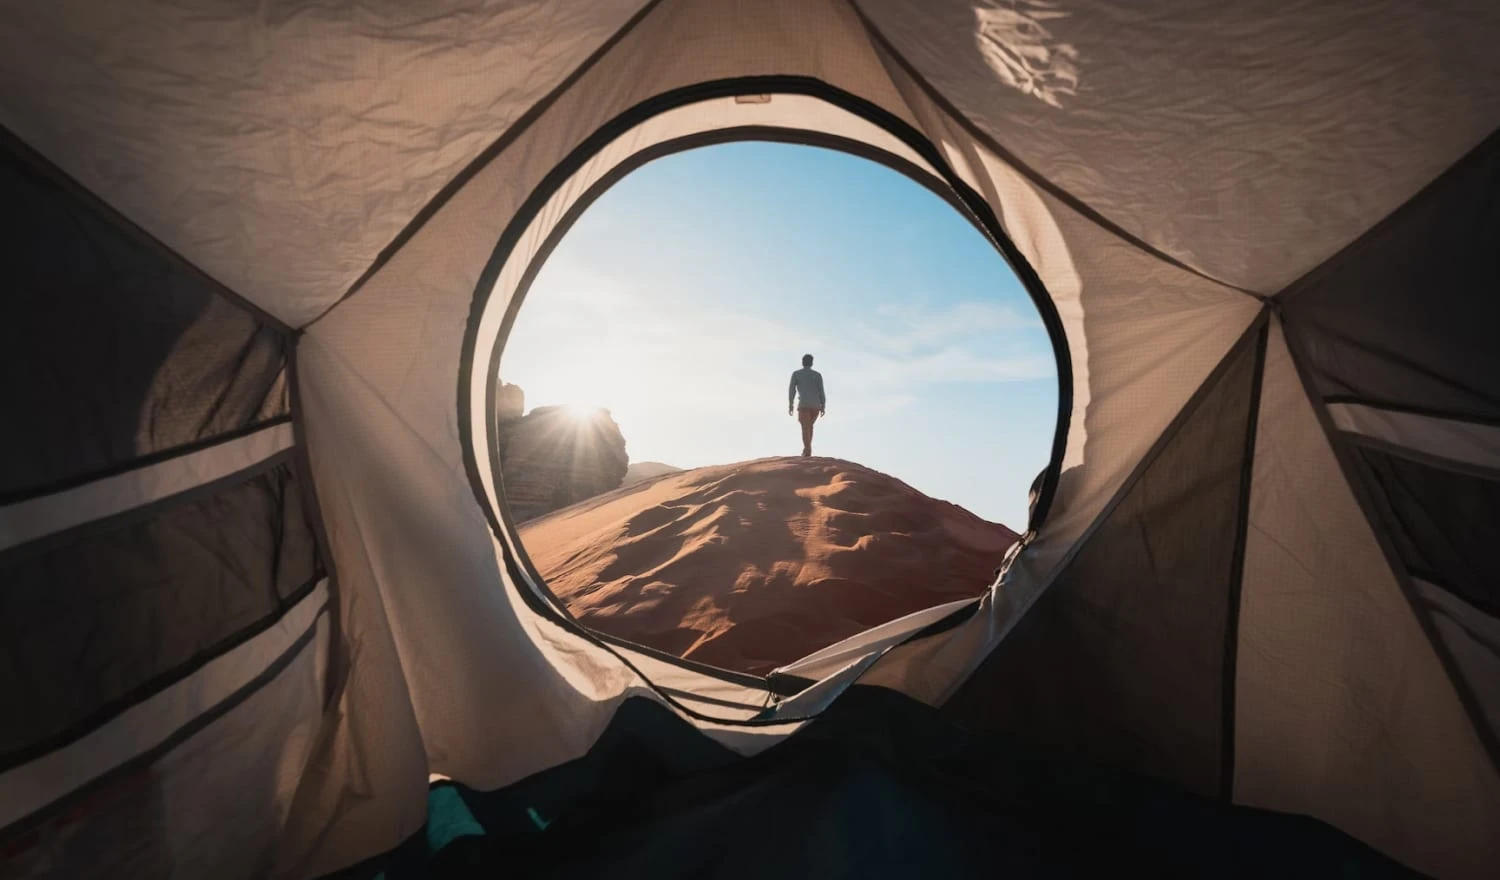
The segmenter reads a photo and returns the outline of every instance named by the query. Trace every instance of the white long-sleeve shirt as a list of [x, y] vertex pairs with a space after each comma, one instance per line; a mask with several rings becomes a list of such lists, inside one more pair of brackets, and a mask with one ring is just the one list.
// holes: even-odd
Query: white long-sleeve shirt
[[789, 386], [789, 407], [800, 398], [799, 409], [823, 409], [827, 405], [822, 375], [808, 366], [795, 371], [792, 375]]

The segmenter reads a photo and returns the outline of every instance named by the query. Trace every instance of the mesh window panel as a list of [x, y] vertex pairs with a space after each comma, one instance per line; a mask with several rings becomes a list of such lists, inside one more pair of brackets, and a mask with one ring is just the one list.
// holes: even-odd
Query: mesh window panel
[[0, 698], [26, 710], [0, 714], [0, 768], [16, 765], [74, 740], [273, 624], [314, 585], [322, 573], [299, 485], [289, 464], [283, 461], [257, 474], [93, 524], [0, 555]]
[[1455, 593], [1471, 605], [1491, 615], [1500, 615], [1500, 556], [1495, 555], [1500, 543], [1500, 481], [1454, 472], [1356, 443], [1354, 447], [1375, 489], [1385, 532], [1391, 537], [1406, 568], [1414, 576]]
[[1388, 219], [1285, 295], [1285, 321], [1305, 359], [1315, 390], [1326, 399], [1349, 399], [1453, 417], [1500, 423], [1500, 344], [1495, 343], [1500, 319], [1500, 137], [1491, 138]]
[[0, 141], [0, 272], [7, 280], [0, 340], [7, 368], [0, 372], [0, 398], [5, 401], [6, 430], [0, 432], [0, 504], [45, 494], [126, 469], [140, 462], [256, 428], [289, 413], [283, 371], [286, 344], [283, 335], [222, 294], [212, 281], [183, 264], [39, 161], [11, 151]]
[[1050, 748], [1166, 778], [1203, 793], [1220, 793], [1232, 749], [1224, 734], [1226, 706], [1233, 696], [1226, 682], [1237, 601], [1244, 493], [1248, 491], [1247, 456], [1264, 330], [1256, 330], [1237, 345], [1209, 380], [1151, 460], [1058, 578], [943, 709], [965, 726], [1014, 734]]

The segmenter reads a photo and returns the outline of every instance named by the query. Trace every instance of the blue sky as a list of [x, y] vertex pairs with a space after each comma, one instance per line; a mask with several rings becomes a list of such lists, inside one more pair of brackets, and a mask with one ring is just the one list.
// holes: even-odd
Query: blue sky
[[1024, 528], [1027, 490], [1048, 459], [1056, 417], [1057, 390], [1053, 350], [1035, 307], [999, 253], [947, 203], [903, 175], [869, 161], [818, 148], [766, 143], [738, 143], [698, 149], [654, 161], [624, 178], [586, 211], [547, 261], [528, 294], [502, 358], [501, 377], [525, 389], [528, 408], [553, 404], [606, 405], [623, 428], [632, 461], [653, 460], [688, 468], [800, 452], [799, 427], [786, 413], [786, 382], [805, 351], [814, 354], [828, 390], [828, 416], [817, 425], [814, 453], [862, 463], [1017, 530]]

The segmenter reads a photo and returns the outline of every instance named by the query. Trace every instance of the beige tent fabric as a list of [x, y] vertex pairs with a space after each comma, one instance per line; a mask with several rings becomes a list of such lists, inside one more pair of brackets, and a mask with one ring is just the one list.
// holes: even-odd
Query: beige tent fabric
[[1048, 584], [1146, 452], [1262, 308], [1257, 300], [1153, 257], [1036, 186], [966, 132], [921, 92], [887, 55], [888, 66], [930, 138], [942, 148], [950, 163], [995, 207], [1004, 228], [1045, 284], [1066, 329], [1074, 380], [1073, 405], [1062, 474], [1048, 519], [1030, 547], [1017, 558], [1005, 581], [970, 621], [952, 631], [892, 650], [861, 680], [894, 688], [931, 703], [941, 703], [982, 660]]
[[1352, 403], [1336, 403], [1326, 406], [1333, 424], [1340, 430], [1368, 437], [1403, 448], [1463, 465], [1471, 465], [1492, 472], [1500, 472], [1500, 426], [1489, 425], [1397, 411]]
[[1318, 816], [1419, 870], [1440, 877], [1493, 877], [1500, 855], [1500, 779], [1435, 652], [1392, 573], [1344, 477], [1295, 370], [1278, 323], [1269, 340], [1262, 393], [1243, 580], [1237, 677], [1235, 797], [1239, 803]]
[[1259, 312], [1261, 305], [1251, 297], [1154, 258], [1043, 190], [968, 134], [965, 128], [933, 103], [888, 54], [881, 54], [928, 137], [939, 146], [951, 165], [993, 206], [1007, 234], [1036, 271], [1058, 311], [1067, 335], [1073, 378], [1073, 406], [1058, 491], [1044, 529], [1022, 559], [1022, 571], [1038, 584], [1047, 578], [1178, 411]]
[[[432, 770], [484, 787], [498, 786], [584, 753], [626, 694], [644, 692], [641, 683], [613, 656], [534, 616], [501, 576], [493, 543], [463, 464], [456, 414], [460, 351], [479, 274], [516, 207], [572, 148], [618, 112], [665, 89], [723, 76], [774, 71], [815, 75], [889, 104], [895, 93], [866, 43], [850, 8], [841, 4], [670, 2], [656, 8], [530, 127], [456, 193], [362, 289], [308, 329], [297, 350], [308, 442], [338, 574], [343, 632], [354, 660], [326, 750], [336, 758], [322, 775], [308, 780], [290, 824], [285, 859], [306, 874], [336, 868], [393, 844], [412, 827], [414, 789]], [[742, 751], [786, 733], [791, 727], [731, 737]]]
[[[214, 813], [187, 816], [207, 785], [256, 777], [268, 794], [247, 800], [248, 832], [216, 857], [253, 867], [284, 816], [276, 870], [314, 876], [386, 849], [420, 826], [429, 772], [496, 787], [584, 753], [626, 695], [653, 693], [617, 655], [536, 616], [508, 580], [464, 463], [461, 434], [485, 437], [483, 389], [460, 360], [479, 276], [518, 208], [566, 155], [620, 112], [664, 92], [720, 78], [774, 74], [810, 76], [881, 106], [926, 134], [962, 178], [984, 196], [1054, 299], [1066, 331], [1075, 390], [1062, 477], [1048, 522], [967, 624], [883, 655], [863, 678], [938, 703], [962, 681], [1049, 583], [1148, 449], [1264, 305], [1221, 282], [1273, 294], [1384, 216], [1490, 131], [1500, 114], [1500, 57], [1491, 50], [1500, 7], [1481, 2], [1335, 4], [1266, 0], [1235, 6], [1096, 4], [1075, 10], [1037, 0], [917, 3], [832, 0], [661, 0], [586, 71], [578, 66], [645, 6], [631, 2], [270, 5], [210, 12], [176, 3], [130, 8], [67, 0], [0, 11], [0, 121], [141, 226], [226, 285], [305, 334], [296, 342], [299, 414], [333, 558], [333, 698], [313, 736], [320, 669], [308, 660], [165, 760], [185, 865], [213, 874]], [[1338, 469], [1276, 328], [1272, 331], [1256, 452], [1239, 647], [1236, 799], [1322, 817], [1421, 869], [1458, 878], [1500, 862], [1500, 781]], [[903, 151], [865, 123], [805, 97], [742, 106], [725, 99], [684, 108], [626, 133], [561, 190], [502, 271], [494, 304], [503, 306], [550, 227], [591, 182], [631, 155], [676, 134], [751, 121], [841, 133]], [[540, 100], [577, 71], [578, 78], [458, 187], [351, 298], [337, 300], [423, 207]], [[796, 727], [737, 728], [699, 721], [705, 732], [749, 754]], [[474, 365], [485, 370], [503, 307], [483, 313]], [[297, 745], [272, 769], [271, 736]], [[872, 43], [861, 10], [901, 57]], [[942, 94], [938, 101], [908, 73], [907, 60]], [[459, 394], [469, 394], [470, 424], [460, 425]], [[482, 448], [478, 474], [494, 496]]]
[[[37, 826], [28, 845], [7, 854], [3, 862], [5, 877], [209, 877], [248, 880], [269, 875], [273, 853], [301, 774], [318, 733], [329, 628], [327, 613], [312, 617], [299, 608], [286, 623], [313, 627], [292, 651], [258, 688], [148, 763], [114, 775], [72, 814], [65, 813]], [[254, 678], [263, 669], [225, 670], [246, 661], [263, 662], [260, 649], [286, 639], [274, 629], [229, 655], [165, 692], [75, 744], [82, 754], [54, 753], [37, 761], [52, 766], [13, 769], [0, 784], [7, 800], [26, 788], [8, 776], [19, 773], [49, 785], [59, 785], [123, 747], [155, 747], [154, 735], [180, 730], [175, 717], [199, 702], [217, 704], [229, 679], [243, 672]], [[87, 744], [95, 737], [106, 739], [97, 752]]]
[[1500, 116], [1500, 55], [1492, 50], [1500, 26], [1500, 4], [1484, 0], [1327, 2], [1323, 0], [1252, 0], [1227, 5], [1174, 0], [1069, 4], [1046, 0], [855, 0], [894, 45], [967, 118], [1046, 180], [1150, 245], [1214, 277], [1262, 293], [1276, 293], [1390, 213], [1491, 132]]
[[44, 3], [10, 3], [0, 9], [0, 122], [118, 210], [221, 282], [294, 327], [310, 321], [338, 299], [421, 207], [533, 105], [556, 87], [643, 5], [644, 0], [441, 0], [419, 3], [306, 4], [100, 3], [93, 0], [62, 0]]
[[[673, 88], [723, 77], [774, 72], [815, 76], [917, 122], [998, 208], [1003, 223], [1051, 290], [1068, 325], [1077, 383], [1067, 475], [1053, 517], [1034, 554], [1041, 581], [1260, 308], [1255, 300], [1150, 257], [1035, 188], [968, 137], [962, 128], [926, 101], [900, 70], [877, 57], [852, 9], [844, 4], [773, 4], [669, 1], [653, 11], [535, 123], [462, 188], [362, 290], [312, 327], [302, 345], [307, 399], [306, 412], [318, 479], [330, 523], [344, 590], [380, 594], [429, 759], [445, 773], [495, 786], [583, 751], [634, 679], [612, 657], [532, 617], [499, 578], [480, 515], [463, 470], [453, 406], [459, 375], [458, 352], [479, 272], [515, 208], [574, 146], [633, 103]], [[525, 750], [496, 750], [482, 716], [505, 688], [496, 669], [516, 678], [516, 699], [534, 707], [514, 733], [532, 744]], [[952, 641], [963, 648], [952, 665], [932, 664], [903, 688], [925, 697], [951, 689], [994, 642], [987, 637]], [[692, 130], [690, 109], [683, 128], [657, 123], [591, 168], [595, 175], [669, 131]], [[485, 313], [474, 363], [485, 364], [499, 315]], [[700, 106], [703, 128], [721, 127], [734, 104]], [[419, 647], [442, 635], [455, 645], [451, 661], [440, 661]], [[473, 436], [484, 437], [482, 392], [470, 391]], [[544, 236], [545, 222], [529, 231], [517, 250], [534, 254]], [[525, 262], [514, 262], [499, 279], [502, 291], [512, 289]], [[831, 116], [807, 107], [806, 128], [825, 129]], [[545, 212], [554, 222], [587, 175]], [[485, 700], [466, 698], [467, 680], [485, 689]], [[981, 620], [965, 630], [992, 633], [993, 620]], [[403, 595], [407, 582], [422, 583], [420, 597]], [[481, 619], [486, 632], [458, 637]], [[678, 51], [654, 54], [645, 47], [667, 44]], [[374, 560], [341, 566], [344, 554]], [[360, 623], [349, 619], [349, 638], [358, 638]]]

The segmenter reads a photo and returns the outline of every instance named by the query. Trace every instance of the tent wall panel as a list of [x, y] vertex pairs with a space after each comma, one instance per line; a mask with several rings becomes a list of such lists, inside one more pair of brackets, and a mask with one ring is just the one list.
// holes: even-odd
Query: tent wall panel
[[1500, 780], [1458, 692], [1402, 591], [1322, 429], [1276, 322], [1267, 350], [1246, 543], [1238, 649], [1234, 795], [1239, 803], [1317, 816], [1421, 871], [1440, 877], [1489, 877], [1500, 860]]
[[322, 573], [298, 482], [287, 464], [272, 459], [251, 476], [237, 475], [223, 484], [6, 551], [0, 558], [5, 588], [0, 594], [0, 639], [12, 660], [0, 667], [0, 694], [27, 711], [6, 713], [0, 727], [0, 767], [10, 768], [73, 741], [270, 626], [311, 589]]
[[[307, 784], [306, 813], [293, 817], [311, 870], [336, 868], [398, 841], [397, 792], [431, 768], [480, 787], [495, 787], [582, 754], [605, 726], [617, 702], [642, 685], [618, 659], [579, 636], [537, 618], [500, 574], [490, 530], [468, 480], [457, 424], [460, 354], [476, 286], [500, 234], [532, 190], [575, 146], [624, 110], [673, 87], [753, 73], [810, 74], [898, 112], [902, 105], [846, 4], [671, 2], [654, 8], [546, 111], [437, 207], [364, 287], [308, 329], [298, 347], [309, 448], [345, 602], [341, 626], [352, 645], [374, 642], [382, 670], [347, 684], [344, 719], [361, 718], [366, 731], [347, 721], [330, 750], [365, 755], [382, 768], [369, 789], [392, 795], [353, 802], [341, 793], [361, 781], [336, 771]], [[408, 698], [422, 738], [414, 754], [404, 733], [385, 741], [373, 717], [400, 715], [392, 701]], [[775, 732], [751, 737], [750, 749], [777, 736]], [[321, 835], [336, 820], [339, 836]], [[478, 435], [486, 432], [480, 401]]]
[[327, 614], [317, 614], [311, 628], [296, 634], [282, 650], [267, 659], [245, 684], [216, 700], [198, 719], [124, 765], [30, 819], [0, 832], [0, 873], [7, 877], [191, 877], [246, 878], [270, 876], [278, 838], [322, 720], [323, 662], [329, 631]]
[[268, 427], [164, 460], [153, 462], [72, 488], [0, 507], [0, 551], [84, 524], [144, 506], [246, 470], [293, 446], [294, 425], [281, 420]]
[[1258, 300], [1152, 256], [1090, 216], [1039, 186], [983, 142], [963, 122], [950, 116], [921, 83], [911, 80], [900, 60], [883, 51], [880, 55], [927, 136], [938, 145], [954, 170], [985, 197], [1012, 241], [1039, 276], [1060, 315], [1069, 348], [1073, 410], [1062, 460], [1062, 473], [1044, 527], [1020, 561], [1019, 570], [1034, 588], [1046, 581], [1180, 409], [1260, 312]]
[[1470, 605], [1449, 591], [1415, 578], [1413, 584], [1423, 610], [1432, 622], [1435, 634], [1449, 654], [1483, 715], [1483, 719], [1492, 737], [1500, 733], [1500, 618]]
[[1248, 462], [1264, 324], [1257, 324], [1233, 349], [1140, 472], [1055, 581], [988, 658], [943, 707], [946, 714], [967, 726], [1016, 734], [1054, 748], [1172, 780], [1203, 794], [1220, 793], [1233, 742], [1226, 739], [1226, 706], [1233, 700], [1230, 645], [1236, 611], [1241, 500], [1248, 487]]
[[952, 168], [993, 206], [1004, 229], [1044, 283], [1066, 330], [1073, 386], [1072, 410], [1057, 488], [1043, 527], [1012, 565], [1003, 588], [987, 597], [975, 617], [949, 632], [895, 647], [862, 680], [894, 688], [935, 705], [945, 700], [1005, 634], [1052, 578], [1149, 450], [1262, 309], [1257, 300], [1155, 258], [1029, 180], [942, 110], [920, 83], [910, 81], [899, 61], [881, 54], [923, 130], [942, 150]]
[[1287, 329], [1317, 392], [1325, 402], [1365, 403], [1456, 419], [1500, 424], [1500, 346], [1496, 346], [1494, 330], [1500, 323], [1500, 222], [1500, 137], [1499, 130], [1398, 211], [1283, 295]]
[[1429, 458], [1440, 466], [1460, 471], [1471, 470], [1479, 475], [1500, 474], [1500, 425], [1487, 425], [1474, 422], [1442, 418], [1411, 412], [1355, 403], [1335, 403], [1325, 406], [1332, 423], [1340, 432], [1355, 435], [1350, 442], [1379, 444], [1398, 450], [1402, 456]]
[[855, 0], [872, 21], [953, 106], [1049, 188], [1089, 207], [1151, 246], [1226, 282], [1272, 295], [1375, 224], [1488, 135], [1500, 117], [1500, 60], [1490, 48], [1500, 24], [1500, 8], [1487, 0], [1320, 2], [1313, 0], [1250, 0], [1225, 8], [1187, 0], [1059, 5], [1038, 0]]
[[90, 791], [127, 767], [151, 761], [222, 714], [235, 701], [265, 682], [275, 669], [304, 643], [313, 640], [318, 621], [325, 617], [330, 599], [327, 580], [318, 584], [269, 627], [128, 708], [95, 729], [61, 747], [0, 774], [0, 827], [8, 838], [17, 837], [60, 812], [67, 812], [78, 799], [88, 799]]
[[[1036, 534], [966, 621], [888, 649], [860, 679], [941, 704], [953, 715], [1248, 803], [1323, 818], [1417, 868], [1444, 877], [1490, 876], [1500, 862], [1495, 569], [1482, 558], [1496, 502], [1485, 427], [1500, 425], [1499, 283], [1500, 6], [1474, 0], [1337, 4], [1252, 0], [1228, 10], [1172, 0], [1143, 11], [1120, 4], [856, 0], [475, 0], [210, 10], [163, 2], [138, 9], [65, 0], [0, 10], [0, 122], [22, 138], [0, 162], [12, 297], [0, 334], [9, 425], [0, 442], [0, 528], [51, 508], [65, 515], [1, 540], [0, 693], [33, 711], [0, 720], [0, 816], [0, 874], [318, 875], [393, 845], [421, 825], [429, 771], [494, 788], [585, 753], [628, 696], [669, 699], [639, 676], [646, 661], [543, 616], [523, 598], [472, 487], [496, 488], [472, 441], [487, 431], [483, 372], [507, 310], [474, 309], [476, 289], [505, 303], [588, 184], [671, 138], [757, 124], [836, 135], [912, 158], [816, 99], [741, 105], [722, 94], [649, 115], [712, 84], [771, 77], [817, 84], [908, 123], [938, 151], [915, 166], [975, 190], [994, 212], [1012, 257], [1052, 295], [1072, 404]], [[193, 469], [205, 454], [291, 427], [285, 363], [296, 344], [297, 436], [254, 474]], [[669, 702], [676, 715], [743, 755], [767, 748], [799, 725], [714, 723]], [[613, 136], [528, 220], [541, 186], [601, 131]], [[338, 568], [338, 584], [320, 585], [316, 527]], [[517, 233], [510, 262], [494, 257], [505, 231]], [[843, 680], [808, 692], [820, 707]]]
[[215, 277], [295, 327], [323, 312], [364, 272], [413, 215], [497, 137], [560, 84], [643, 4], [643, 0], [554, 0], [545, 4], [500, 0], [443, 0], [414, 7], [400, 2], [245, 7], [150, 3], [131, 10], [84, 0], [12, 6], [0, 12], [0, 122], [43, 151], [92, 190]]
[[6, 310], [0, 325], [0, 347], [13, 367], [0, 372], [0, 397], [6, 401], [6, 421], [15, 428], [0, 433], [0, 504], [40, 496], [259, 429], [288, 417], [288, 398], [284, 380], [285, 340], [281, 331], [224, 296], [221, 288], [148, 240], [18, 145], [0, 143], [0, 223], [7, 231], [0, 249], [0, 270], [7, 279]]
[[1374, 490], [1383, 528], [1394, 544], [1409, 574], [1452, 591], [1469, 604], [1492, 615], [1500, 614], [1500, 561], [1494, 552], [1500, 544], [1500, 473], [1493, 480], [1459, 473], [1361, 444], [1354, 449]]

